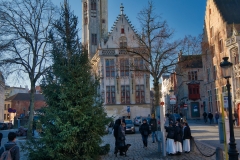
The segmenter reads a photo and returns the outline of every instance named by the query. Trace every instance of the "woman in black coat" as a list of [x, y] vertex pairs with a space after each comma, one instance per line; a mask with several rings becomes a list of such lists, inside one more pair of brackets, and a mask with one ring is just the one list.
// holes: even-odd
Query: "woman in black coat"
[[180, 155], [182, 152], [182, 138], [183, 134], [182, 129], [178, 122], [176, 122], [175, 131], [175, 135], [174, 139], [176, 147], [176, 154]]
[[169, 155], [174, 155], [176, 153], [176, 149], [174, 141], [175, 137], [175, 128], [173, 126], [172, 122], [170, 122], [168, 128], [166, 125], [165, 127], [167, 134], [168, 132], [167, 137], [166, 152], [168, 152]]
[[119, 146], [117, 139], [118, 141], [118, 131], [121, 124], [121, 119], [117, 119], [115, 122], [114, 127], [113, 125], [113, 129], [115, 140], [115, 149], [114, 153], [115, 155], [118, 151], [118, 144]]
[[191, 132], [190, 128], [186, 122], [183, 124], [183, 151], [184, 149], [185, 153], [189, 153], [190, 151], [190, 140], [192, 136], [191, 137]]
[[142, 147], [147, 147], [147, 143], [149, 134], [150, 134], [149, 125], [147, 124], [147, 120], [145, 119], [144, 118], [143, 123], [139, 128], [139, 130], [142, 136], [143, 145], [145, 145]]

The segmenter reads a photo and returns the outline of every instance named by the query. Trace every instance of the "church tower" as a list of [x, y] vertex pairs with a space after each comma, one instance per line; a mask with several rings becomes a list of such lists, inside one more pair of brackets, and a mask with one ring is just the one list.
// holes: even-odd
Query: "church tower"
[[89, 57], [90, 58], [92, 58], [96, 52], [100, 44], [101, 39], [105, 39], [107, 37], [108, 29], [108, 0], [82, 0], [82, 44], [86, 46], [88, 51]]

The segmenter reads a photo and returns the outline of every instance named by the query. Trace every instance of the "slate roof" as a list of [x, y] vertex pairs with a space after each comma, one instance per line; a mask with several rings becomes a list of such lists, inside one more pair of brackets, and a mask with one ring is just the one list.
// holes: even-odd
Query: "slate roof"
[[[4, 100], [7, 101], [30, 101], [30, 93], [18, 93], [14, 95]], [[45, 99], [43, 95], [41, 94], [35, 94], [35, 101], [45, 101]]]
[[180, 59], [180, 63], [183, 63], [184, 67], [189, 68], [201, 68], [203, 67], [202, 62], [202, 56], [200, 55], [182, 55]]
[[215, 3], [224, 20], [229, 24], [234, 24], [232, 23], [239, 24], [240, 22], [240, 0], [214, 0]]

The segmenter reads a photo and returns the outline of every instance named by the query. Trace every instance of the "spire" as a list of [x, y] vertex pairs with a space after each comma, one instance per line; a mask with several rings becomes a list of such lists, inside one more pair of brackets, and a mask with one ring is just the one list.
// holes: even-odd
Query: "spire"
[[120, 7], [121, 15], [123, 14], [123, 10], [124, 8], [122, 2]]

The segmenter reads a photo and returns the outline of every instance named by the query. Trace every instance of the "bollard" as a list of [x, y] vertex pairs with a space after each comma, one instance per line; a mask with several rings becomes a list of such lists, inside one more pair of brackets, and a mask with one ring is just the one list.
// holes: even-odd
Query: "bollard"
[[193, 136], [190, 140], [190, 151], [195, 152], [196, 150], [195, 151], [196, 146], [195, 145], [194, 138]]
[[223, 153], [222, 149], [219, 147], [217, 147], [216, 150], [216, 160], [224, 160]]
[[220, 114], [220, 118], [218, 120], [218, 125], [219, 135], [219, 139], [220, 143], [224, 143], [224, 131], [222, 117]]

